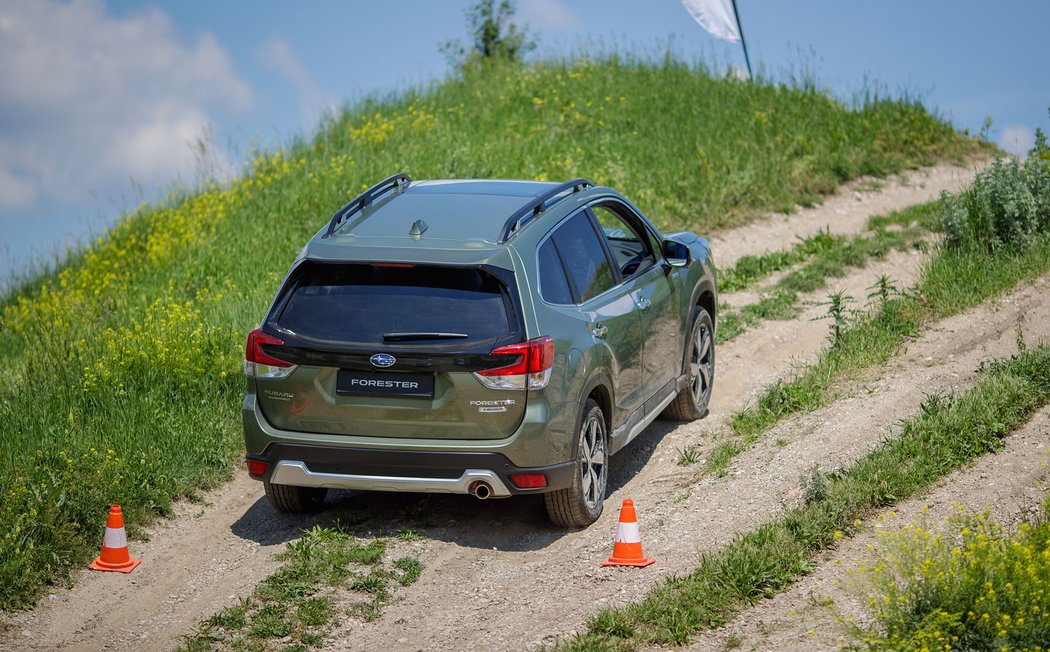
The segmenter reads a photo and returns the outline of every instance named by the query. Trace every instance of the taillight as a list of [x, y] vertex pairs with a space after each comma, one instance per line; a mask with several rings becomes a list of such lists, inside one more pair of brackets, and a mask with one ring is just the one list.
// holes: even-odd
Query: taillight
[[514, 355], [518, 358], [511, 364], [497, 368], [474, 372], [475, 377], [487, 387], [494, 389], [539, 389], [545, 387], [549, 381], [554, 358], [554, 340], [549, 336], [543, 336], [524, 342], [497, 347], [490, 352], [491, 355]]
[[246, 376], [256, 378], [283, 378], [289, 375], [295, 368], [294, 364], [268, 355], [263, 351], [262, 346], [283, 346], [284, 342], [278, 338], [265, 333], [258, 328], [249, 333], [246, 344], [245, 363], [244, 367]]

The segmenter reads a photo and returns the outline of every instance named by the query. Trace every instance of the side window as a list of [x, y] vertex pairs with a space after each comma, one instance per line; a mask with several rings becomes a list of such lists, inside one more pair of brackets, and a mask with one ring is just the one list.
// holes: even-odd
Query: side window
[[540, 248], [538, 254], [538, 261], [540, 280], [540, 289], [541, 297], [550, 304], [573, 304], [572, 296], [561, 260], [556, 250], [552, 239], [548, 239]]
[[598, 235], [593, 228], [586, 213], [580, 212], [559, 227], [552, 237], [563, 260], [567, 272], [580, 300], [584, 302], [613, 287], [615, 283], [613, 274]]
[[592, 210], [608, 241], [622, 276], [625, 279], [652, 266], [656, 260], [647, 230], [631, 223], [609, 207], [596, 205]]

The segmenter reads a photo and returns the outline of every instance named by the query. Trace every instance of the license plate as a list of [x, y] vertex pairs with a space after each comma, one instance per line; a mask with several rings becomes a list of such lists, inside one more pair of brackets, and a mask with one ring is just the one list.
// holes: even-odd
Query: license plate
[[343, 395], [386, 397], [433, 398], [434, 392], [434, 374], [379, 373], [348, 370], [339, 370], [337, 377], [337, 393]]

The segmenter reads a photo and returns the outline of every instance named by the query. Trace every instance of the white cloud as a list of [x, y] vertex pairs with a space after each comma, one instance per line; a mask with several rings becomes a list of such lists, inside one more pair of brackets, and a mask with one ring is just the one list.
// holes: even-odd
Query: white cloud
[[194, 179], [194, 155], [189, 145], [206, 133], [213, 111], [241, 113], [253, 106], [253, 88], [238, 76], [228, 55], [212, 35], [204, 34], [188, 42], [180, 37], [169, 17], [157, 7], [123, 17], [109, 16], [100, 0], [36, 1], [0, 0], [0, 195], [0, 216], [36, 201], [75, 202], [94, 195], [120, 194], [129, 188], [129, 177], [146, 186]]
[[524, 21], [530, 26], [538, 29], [561, 30], [567, 30], [575, 28], [580, 25], [580, 19], [572, 10], [556, 0], [524, 0], [521, 5], [521, 15]]
[[298, 91], [304, 128], [313, 128], [323, 112], [330, 111], [334, 106], [334, 102], [323, 93], [305, 67], [292, 50], [290, 44], [284, 39], [274, 36], [257, 53], [258, 60], [268, 69], [280, 75]]
[[1019, 156], [1024, 156], [1034, 146], [1035, 140], [1034, 132], [1030, 127], [1023, 125], [1009, 125], [1001, 129], [999, 137], [997, 142], [1000, 147], [1010, 153]]
[[7, 209], [22, 209], [32, 204], [36, 197], [36, 192], [32, 184], [0, 167], [0, 210]]

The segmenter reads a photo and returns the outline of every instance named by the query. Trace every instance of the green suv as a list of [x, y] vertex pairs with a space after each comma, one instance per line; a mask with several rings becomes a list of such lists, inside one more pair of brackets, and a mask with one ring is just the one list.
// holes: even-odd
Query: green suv
[[612, 454], [624, 447], [659, 415], [685, 421], [705, 416], [713, 382], [716, 291], [709, 242], [690, 233], [661, 234], [633, 204], [615, 191], [580, 178], [563, 184], [498, 180], [414, 180], [402, 173], [380, 182], [340, 209], [298, 255], [260, 326], [247, 338], [243, 416], [249, 474], [263, 481], [268, 498], [278, 511], [299, 512], [320, 509], [328, 488], [470, 494], [480, 499], [542, 493], [551, 519], [562, 526], [587, 526], [601, 515]]

